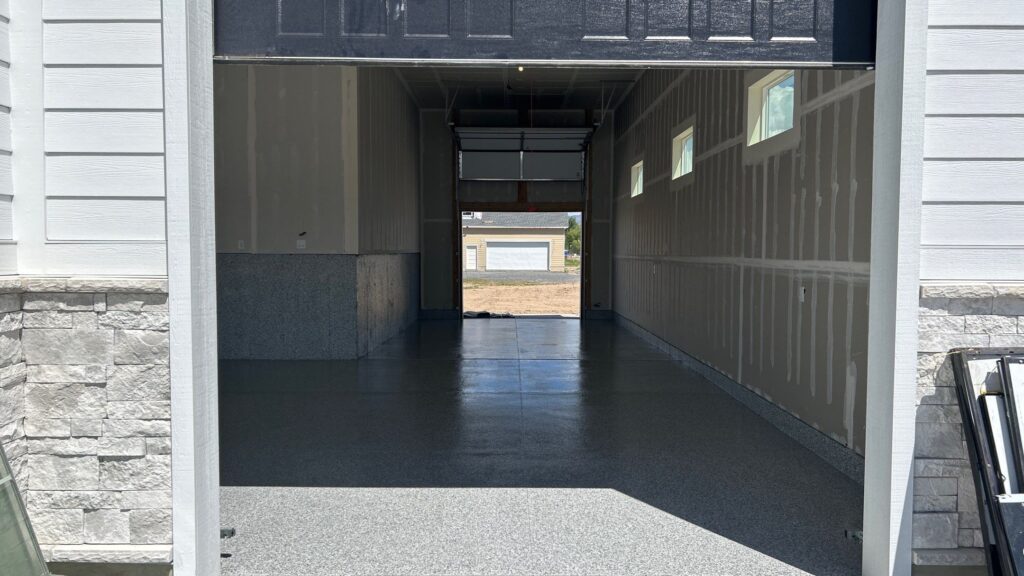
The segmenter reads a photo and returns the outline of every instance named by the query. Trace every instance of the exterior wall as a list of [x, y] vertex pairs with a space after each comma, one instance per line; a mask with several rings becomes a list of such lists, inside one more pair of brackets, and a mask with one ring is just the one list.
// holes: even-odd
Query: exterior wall
[[1024, 145], [1024, 63], [1020, 56], [1024, 30], [1024, 12], [1017, 3], [993, 0], [973, 5], [969, 11], [953, 0], [932, 0], [928, 7], [925, 143], [921, 221], [921, 290], [920, 299], [917, 428], [915, 448], [913, 540], [915, 565], [982, 565], [984, 560], [976, 494], [966, 453], [962, 426], [947, 352], [960, 347], [1023, 347], [1024, 337], [1020, 318], [1024, 313]]
[[[45, 0], [38, 2], [0, 2], [0, 194], [0, 273], [11, 274], [0, 281], [0, 437], [8, 451], [46, 557], [58, 561], [169, 563], [171, 535], [170, 412], [165, 205], [163, 24], [160, 0], [125, 2]], [[11, 204], [12, 182], [18, 182], [17, 201]]]
[[913, 533], [914, 563], [925, 565], [984, 565], [983, 543], [976, 493], [966, 447], [949, 354], [952, 349], [968, 347], [1024, 347], [1024, 283], [926, 283], [921, 286], [920, 331], [916, 426]]
[[0, 443], [9, 461], [14, 478], [24, 499], [27, 495], [28, 481], [28, 440], [26, 439], [24, 421], [25, 415], [26, 372], [21, 341], [22, 316], [21, 309], [21, 281], [16, 278], [4, 278], [0, 283], [0, 331]]
[[921, 241], [921, 280], [994, 282], [1024, 280], [1024, 159], [1024, 63], [1021, 47], [1024, 42], [1024, 11], [1018, 3], [1002, 0], [986, 0], [967, 10], [955, 0], [934, 0], [929, 2], [924, 172]]
[[9, 21], [11, 15], [8, 2], [3, 2], [0, 6], [0, 274], [12, 274], [17, 272], [17, 247], [15, 240], [13, 222], [13, 211], [14, 189], [12, 173], [12, 142], [11, 125], [12, 99], [10, 78], [11, 66], [10, 26]]
[[11, 3], [11, 43], [18, 66], [10, 68], [12, 104], [18, 112], [13, 119], [13, 145], [17, 153], [11, 156], [14, 178], [22, 192], [15, 207], [19, 273], [39, 275], [166, 275], [164, 140], [161, 3], [157, 0], [144, 0], [134, 3], [90, 1], [47, 0]]
[[488, 241], [498, 242], [503, 241], [526, 241], [547, 242], [549, 246], [549, 254], [548, 271], [563, 272], [565, 268], [565, 239], [564, 230], [553, 231], [542, 229], [533, 230], [519, 229], [499, 229], [495, 228], [481, 229], [463, 228], [463, 258], [467, 257], [465, 246], [477, 246], [477, 270], [486, 270], [486, 245]]
[[170, 562], [171, 533], [170, 408], [167, 289], [166, 281], [141, 279], [33, 278], [24, 280], [17, 313], [22, 325], [21, 338], [28, 381], [24, 385], [24, 434], [27, 442], [26, 469], [23, 486], [33, 527], [48, 559], [56, 561]]
[[[863, 454], [866, 386], [867, 306], [872, 164], [873, 74], [848, 71], [799, 71], [799, 138], [792, 149], [777, 150], [756, 161], [744, 158], [746, 74], [742, 71], [647, 71], [615, 115], [614, 311], [658, 337], [704, 361], [852, 449]], [[695, 168], [692, 178], [673, 183], [669, 177], [672, 129], [693, 116], [695, 120]], [[633, 199], [629, 195], [630, 165], [643, 158], [645, 193]]]

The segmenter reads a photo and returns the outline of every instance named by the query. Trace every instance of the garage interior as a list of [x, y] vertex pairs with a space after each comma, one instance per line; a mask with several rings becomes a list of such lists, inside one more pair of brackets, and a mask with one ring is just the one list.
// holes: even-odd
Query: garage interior
[[[394, 573], [648, 574], [653, 573], [860, 573], [860, 544], [847, 533], [861, 528], [874, 73], [854, 70], [796, 70], [495, 67], [406, 67], [219, 63], [215, 68], [217, 268], [223, 523], [239, 533], [223, 543], [225, 574]], [[585, 215], [581, 319], [461, 319], [462, 211], [574, 211]], [[517, 151], [527, 154], [529, 138], [573, 134], [584, 160], [582, 180], [574, 183], [460, 178], [460, 130], [520, 134]], [[792, 97], [790, 126], [779, 129], [767, 93], [778, 85]]]

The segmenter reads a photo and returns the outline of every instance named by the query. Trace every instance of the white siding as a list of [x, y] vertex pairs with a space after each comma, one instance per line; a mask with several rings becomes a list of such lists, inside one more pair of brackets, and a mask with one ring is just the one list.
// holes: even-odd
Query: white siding
[[[166, 233], [161, 0], [40, 0], [13, 5], [12, 31], [18, 44], [19, 63], [10, 78], [0, 69], [0, 101], [22, 102], [13, 131], [18, 154], [0, 158], [0, 237], [9, 228], [3, 215], [5, 179], [24, 183], [25, 193], [14, 200], [13, 227], [18, 239], [19, 272], [26, 274], [164, 275], [166, 271]], [[0, 147], [4, 137], [0, 117]]]
[[159, 20], [161, 16], [160, 0], [43, 0], [43, 18], [50, 21], [63, 20]]
[[163, 153], [163, 118], [161, 112], [64, 112], [48, 111], [46, 115], [45, 138], [45, 151], [50, 153]]
[[110, 68], [98, 67], [81, 67], [61, 68], [47, 68], [44, 72], [44, 87], [45, 107], [50, 108], [114, 109], [161, 109], [163, 105], [162, 70], [156, 67]]
[[1024, 127], [1024, 13], [1018, 0], [987, 0], [966, 6], [957, 0], [933, 0], [929, 5], [928, 60], [923, 187], [921, 276], [923, 280], [1002, 281], [1024, 280]]
[[165, 210], [163, 199], [129, 199], [92, 197], [88, 198], [50, 198], [47, 202], [47, 237], [51, 240], [73, 240], [163, 241], [165, 235]]
[[[0, 20], [0, 274], [9, 274], [17, 272], [17, 248], [14, 242], [15, 235], [13, 207], [14, 193], [11, 163], [13, 146], [12, 142], [11, 121], [12, 103], [10, 85], [11, 52], [10, 47], [10, 22], [5, 20]], [[8, 20], [10, 14], [8, 2], [4, 1], [0, 3], [0, 16]]]
[[75, 156], [58, 155], [47, 157], [45, 177], [47, 193], [51, 196], [98, 196], [121, 197], [162, 197], [164, 193], [164, 158], [158, 155], [97, 155]]
[[90, 22], [86, 23], [72, 22], [46, 22], [43, 32], [43, 55], [45, 64], [62, 64], [157, 65], [161, 63], [160, 24], [147, 22]]

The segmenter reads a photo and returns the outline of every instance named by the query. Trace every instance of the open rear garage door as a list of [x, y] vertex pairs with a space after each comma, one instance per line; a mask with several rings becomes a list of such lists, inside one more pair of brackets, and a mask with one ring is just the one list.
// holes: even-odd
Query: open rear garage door
[[220, 58], [247, 59], [342, 59], [362, 61], [494, 63], [500, 62], [659, 63], [720, 65], [783, 64], [806, 66], [866, 66], [874, 63], [875, 2], [868, 0], [790, 0], [782, 3], [759, 0], [587, 0], [570, 2], [543, 0], [216, 0], [216, 52]]
[[524, 270], [537, 271], [548, 270], [549, 254], [549, 245], [545, 242], [488, 242], [486, 250], [486, 270]]

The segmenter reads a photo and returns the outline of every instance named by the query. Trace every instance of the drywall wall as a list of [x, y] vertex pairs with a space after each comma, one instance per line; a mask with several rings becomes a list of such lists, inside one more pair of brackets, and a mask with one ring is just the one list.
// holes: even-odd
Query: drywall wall
[[356, 103], [357, 71], [351, 67], [294, 65], [285, 66], [217, 65], [215, 71], [215, 127], [217, 251], [266, 254], [355, 254], [359, 252], [357, 229], [359, 187], [352, 177], [358, 175], [358, 152]]
[[[849, 71], [799, 71], [797, 77], [799, 136], [790, 147], [775, 147], [755, 158], [745, 150], [745, 90], [757, 71], [694, 70], [646, 72], [615, 114], [614, 311], [679, 348], [708, 363], [854, 450], [863, 451], [873, 102], [873, 74]], [[669, 175], [673, 130], [692, 117], [695, 127], [695, 168], [692, 176], [673, 181]], [[630, 166], [644, 160], [644, 194], [630, 198]]]
[[278, 65], [274, 66], [220, 65], [215, 67], [218, 288], [221, 358], [349, 359], [365, 353], [412, 322], [418, 316], [419, 300], [418, 256], [419, 248], [419, 112], [393, 70], [339, 66]]

